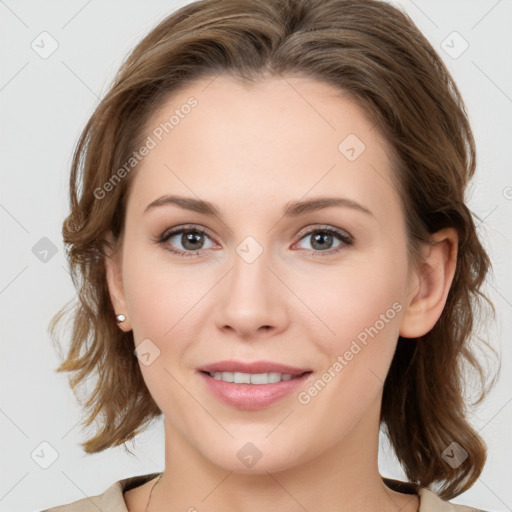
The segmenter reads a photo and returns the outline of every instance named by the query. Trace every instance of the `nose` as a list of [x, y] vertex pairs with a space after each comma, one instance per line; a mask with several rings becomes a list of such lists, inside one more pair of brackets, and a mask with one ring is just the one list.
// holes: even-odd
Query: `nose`
[[235, 252], [233, 260], [233, 267], [223, 281], [218, 298], [218, 305], [216, 309], [216, 324], [219, 329], [245, 339], [259, 338], [274, 335], [286, 329], [289, 317], [287, 309], [286, 293], [290, 294], [276, 275], [275, 270], [270, 269], [266, 251], [265, 251], [251, 263]]

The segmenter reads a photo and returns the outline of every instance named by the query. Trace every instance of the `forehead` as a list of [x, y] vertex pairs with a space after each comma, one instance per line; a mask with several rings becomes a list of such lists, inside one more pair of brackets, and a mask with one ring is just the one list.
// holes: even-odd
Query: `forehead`
[[148, 121], [144, 135], [154, 146], [138, 165], [132, 192], [140, 209], [163, 193], [185, 193], [221, 203], [228, 201], [242, 208], [250, 198], [258, 199], [295, 200], [307, 195], [342, 195], [363, 203], [372, 202], [374, 209], [386, 208], [386, 202], [399, 200], [391, 183], [391, 162], [387, 144], [356, 102], [331, 85], [308, 78], [295, 76], [266, 78], [248, 86], [228, 76], [220, 75], [199, 80], [170, 95]]

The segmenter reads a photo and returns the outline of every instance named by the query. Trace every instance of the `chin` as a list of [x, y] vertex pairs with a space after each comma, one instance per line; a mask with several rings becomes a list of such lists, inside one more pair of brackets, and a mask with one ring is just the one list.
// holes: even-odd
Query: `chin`
[[202, 453], [211, 463], [228, 471], [243, 475], [264, 475], [287, 470], [304, 462], [305, 454], [295, 445], [284, 446], [277, 438], [273, 441], [265, 438], [266, 433], [258, 440], [250, 441], [248, 436], [243, 440], [230, 439], [226, 444], [219, 443], [219, 450], [212, 451], [212, 445], [208, 446]]

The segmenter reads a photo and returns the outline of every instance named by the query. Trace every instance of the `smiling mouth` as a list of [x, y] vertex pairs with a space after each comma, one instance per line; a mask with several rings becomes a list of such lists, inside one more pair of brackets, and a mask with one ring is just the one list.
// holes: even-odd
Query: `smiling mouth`
[[[222, 364], [211, 365], [218, 367], [203, 368], [198, 373], [202, 378], [207, 390], [220, 401], [232, 407], [242, 410], [259, 410], [270, 406], [300, 390], [302, 386], [306, 385], [308, 380], [312, 379], [313, 371], [296, 368], [284, 365], [272, 364], [254, 364], [253, 373], [234, 371], [244, 366], [243, 364], [232, 363]], [[276, 371], [263, 372], [261, 366], [266, 366], [270, 370], [276, 370], [280, 369], [283, 373]], [[218, 370], [232, 370], [230, 371], [216, 371]]]
[[278, 383], [283, 381], [287, 381], [302, 377], [302, 376], [311, 372], [307, 371], [300, 374], [280, 373], [276, 372], [262, 373], [227, 372], [211, 372], [203, 371], [202, 373], [206, 374], [215, 379], [230, 383], [238, 384], [242, 384], [265, 385]]

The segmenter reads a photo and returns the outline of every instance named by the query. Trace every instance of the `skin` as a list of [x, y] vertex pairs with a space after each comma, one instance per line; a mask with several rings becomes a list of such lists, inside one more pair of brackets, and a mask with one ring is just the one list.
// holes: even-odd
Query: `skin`
[[[245, 86], [225, 75], [197, 81], [168, 99], [148, 123], [148, 134], [193, 95], [199, 103], [138, 165], [128, 200], [124, 234], [118, 251], [107, 258], [107, 279], [115, 311], [128, 317], [119, 328], [133, 331], [136, 346], [148, 338], [161, 353], [150, 365], [139, 364], [145, 381], [164, 416], [165, 446], [165, 473], [152, 494], [149, 510], [253, 511], [416, 511], [419, 497], [395, 492], [384, 486], [378, 468], [378, 432], [383, 385], [399, 336], [411, 338], [427, 334], [441, 315], [455, 270], [458, 234], [451, 228], [438, 232], [423, 250], [425, 264], [416, 272], [407, 259], [405, 222], [399, 196], [391, 184], [391, 166], [385, 141], [354, 102], [329, 85], [299, 76], [263, 79], [252, 86]], [[246, 411], [224, 404], [210, 394], [195, 370], [201, 365], [225, 359], [268, 360], [314, 370], [306, 389], [342, 355], [365, 328], [371, 326], [397, 302], [402, 308], [307, 405], [299, 403], [296, 392], [262, 410]], [[287, 202], [321, 196], [348, 197], [372, 211], [371, 215], [346, 207], [332, 207], [287, 219], [281, 214]], [[181, 234], [160, 245], [153, 241], [167, 230], [187, 224], [208, 229], [199, 255], [186, 258], [172, 253], [165, 247], [186, 251]], [[223, 219], [167, 205], [143, 211], [153, 200], [170, 193], [211, 201], [219, 207]], [[312, 237], [301, 233], [327, 225], [352, 235], [354, 244], [346, 245], [335, 237], [326, 249], [342, 246], [340, 252], [324, 256]], [[124, 494], [129, 512], [144, 512], [154, 480]], [[348, 134], [356, 134], [367, 148], [352, 162], [337, 149]], [[247, 236], [253, 236], [264, 252], [249, 264], [235, 250]], [[252, 468], [244, 467], [236, 453], [249, 441], [263, 454]]]

